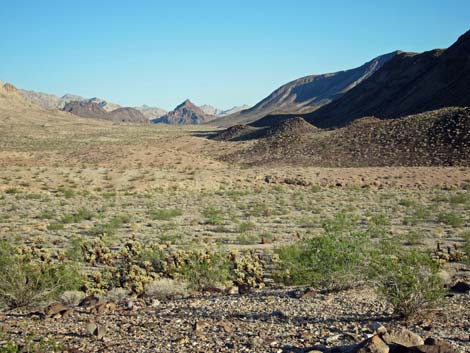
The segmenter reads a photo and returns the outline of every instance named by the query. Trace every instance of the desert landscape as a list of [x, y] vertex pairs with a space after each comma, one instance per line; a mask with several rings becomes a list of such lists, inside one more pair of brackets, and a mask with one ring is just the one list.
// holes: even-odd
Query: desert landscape
[[256, 104], [220, 109], [207, 104], [199, 106], [187, 99], [170, 111], [155, 106], [139, 105], [128, 107], [96, 97], [88, 99], [74, 93], [61, 96], [16, 87], [14, 83], [0, 83], [0, 353], [29, 352], [185, 352], [441, 353], [470, 352], [470, 32], [464, 33], [446, 49], [434, 49], [421, 53], [395, 51], [381, 55], [354, 69], [299, 78], [280, 87]]

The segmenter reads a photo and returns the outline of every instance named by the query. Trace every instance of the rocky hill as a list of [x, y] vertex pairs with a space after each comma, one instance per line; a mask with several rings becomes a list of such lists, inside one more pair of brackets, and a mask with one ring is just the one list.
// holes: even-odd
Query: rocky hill
[[200, 107], [206, 114], [213, 115], [218, 117], [222, 117], [239, 112], [243, 110], [249, 109], [250, 107], [249, 105], [235, 106], [229, 109], [225, 110], [219, 109], [207, 104], [205, 105], [201, 105]]
[[151, 121], [155, 123], [176, 124], [200, 124], [212, 120], [216, 117], [205, 113], [202, 109], [194, 104], [188, 99], [179, 105], [172, 111], [157, 119]]
[[148, 119], [139, 111], [133, 108], [126, 107], [124, 108], [119, 108], [110, 112], [108, 112], [99, 105], [97, 103], [80, 101], [72, 101], [74, 102], [67, 103], [63, 109], [65, 111], [81, 117], [108, 120], [116, 122], [135, 123], [149, 123]]
[[353, 69], [339, 72], [307, 76], [288, 83], [282, 86], [251, 108], [243, 110], [235, 114], [229, 115], [222, 119], [218, 119], [212, 123], [218, 126], [226, 126], [250, 123], [267, 115], [273, 113], [288, 113], [297, 114], [309, 112], [313, 111], [337, 99], [360, 83], [368, 78], [399, 52], [393, 52], [375, 58], [361, 66]]
[[264, 134], [265, 138], [259, 139], [255, 145], [228, 155], [222, 159], [244, 164], [253, 165], [277, 163], [331, 167], [421, 166], [470, 166], [470, 108], [444, 108], [442, 109], [396, 119], [383, 120], [373, 117], [360, 119], [342, 128], [334, 130], [321, 130], [311, 126], [311, 129], [305, 128], [306, 121], [288, 119], [274, 127], [265, 129], [272, 132]]

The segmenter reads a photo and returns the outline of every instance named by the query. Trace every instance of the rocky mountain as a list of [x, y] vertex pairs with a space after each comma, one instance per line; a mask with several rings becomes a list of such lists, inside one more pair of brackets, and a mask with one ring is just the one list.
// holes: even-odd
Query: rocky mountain
[[[88, 98], [84, 98], [80, 96], [72, 94], [67, 94], [61, 97], [46, 93], [28, 90], [21, 90], [18, 91], [26, 100], [38, 105], [48, 110], [52, 110], [56, 109], [63, 110], [68, 103], [75, 102], [82, 102], [86, 105], [89, 103], [93, 103], [97, 105], [107, 112], [111, 112], [121, 108], [121, 105], [107, 101], [98, 97]], [[137, 107], [133, 107], [134, 109], [139, 111], [149, 120], [160, 117], [167, 112], [161, 108], [144, 105]]]
[[209, 115], [213, 115], [219, 117], [223, 117], [232, 114], [236, 113], [243, 110], [249, 109], [250, 107], [249, 105], [235, 106], [229, 109], [225, 110], [219, 109], [207, 104], [205, 105], [201, 105], [200, 107], [205, 113]]
[[325, 105], [338, 98], [371, 76], [387, 62], [400, 52], [393, 52], [375, 58], [361, 66], [354, 69], [332, 73], [316, 75], [312, 75], [297, 79], [282, 86], [251, 108], [243, 110], [227, 116], [222, 119], [218, 119], [212, 123], [220, 126], [230, 126], [236, 124], [242, 124], [250, 123], [267, 115], [272, 113], [281, 114], [297, 114], [311, 112]]
[[216, 117], [205, 113], [202, 109], [194, 104], [188, 99], [179, 105], [172, 111], [157, 119], [153, 119], [152, 122], [156, 123], [177, 124], [199, 124], [213, 120]]
[[166, 114], [168, 112], [167, 111], [158, 107], [153, 107], [145, 105], [134, 107], [134, 108], [138, 110], [149, 120], [157, 119]]
[[116, 122], [137, 123], [149, 123], [148, 119], [139, 111], [133, 108], [126, 107], [124, 108], [119, 108], [110, 112], [108, 112], [98, 104], [94, 102], [82, 101], [73, 101], [65, 105], [63, 109], [65, 111], [81, 117], [108, 120]]
[[68, 103], [77, 101], [82, 102], [89, 103], [95, 103], [106, 111], [111, 111], [116, 109], [120, 107], [120, 105], [113, 103], [107, 102], [107, 101], [97, 97], [91, 98], [84, 98], [80, 96], [72, 94], [66, 94], [61, 97], [51, 94], [28, 90], [22, 90], [18, 90], [25, 99], [42, 107], [45, 109], [50, 110], [57, 109], [62, 110]]
[[313, 113], [304, 115], [305, 120], [319, 127], [328, 128], [342, 126], [353, 120], [366, 116], [374, 116], [382, 119], [395, 118], [449, 106], [470, 106], [470, 31], [468, 31], [446, 50], [437, 49], [419, 54], [411, 53], [400, 53], [385, 64], [376, 73], [343, 96]]

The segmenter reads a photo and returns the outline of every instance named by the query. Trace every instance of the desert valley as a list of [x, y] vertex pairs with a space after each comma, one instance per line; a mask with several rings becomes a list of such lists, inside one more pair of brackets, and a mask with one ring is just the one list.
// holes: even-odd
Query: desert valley
[[229, 109], [200, 106], [187, 99], [170, 112], [150, 105], [127, 107], [99, 98], [86, 98], [73, 94], [60, 96], [17, 88], [15, 82], [0, 84], [0, 352], [280, 352], [437, 353], [470, 352], [470, 32], [466, 32], [447, 48], [417, 53], [394, 51], [374, 58], [358, 68], [303, 77], [284, 85], [253, 106], [243, 105]]

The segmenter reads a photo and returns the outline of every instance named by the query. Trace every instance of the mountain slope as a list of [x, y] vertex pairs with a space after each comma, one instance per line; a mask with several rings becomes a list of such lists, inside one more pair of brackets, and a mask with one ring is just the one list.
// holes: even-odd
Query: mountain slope
[[379, 69], [388, 61], [395, 56], [398, 52], [393, 52], [378, 57], [357, 68], [340, 72], [307, 76], [288, 83], [282, 86], [251, 108], [216, 120], [210, 123], [220, 126], [226, 126], [244, 123], [249, 123], [272, 113], [291, 113], [296, 114], [310, 112], [315, 110], [325, 105], [338, 98], [368, 78]]
[[397, 55], [367, 80], [362, 83], [337, 100], [309, 114], [303, 115], [306, 120], [319, 127], [328, 128], [342, 126], [351, 121], [366, 116], [374, 116], [382, 119], [399, 117], [449, 106], [470, 106], [470, 30], [460, 37], [457, 42], [445, 50], [437, 49], [420, 54], [406, 53], [401, 53]]
[[172, 111], [157, 119], [151, 121], [155, 123], [178, 124], [200, 124], [211, 120], [215, 118], [214, 116], [206, 114], [203, 110], [194, 104], [188, 99], [179, 105]]
[[133, 108], [126, 107], [117, 109], [110, 112], [108, 112], [102, 108], [99, 104], [88, 101], [73, 101], [65, 105], [63, 109], [65, 111], [81, 117], [99, 119], [104, 120], [108, 120], [116, 122], [135, 123], [149, 123], [148, 119], [139, 111]]

